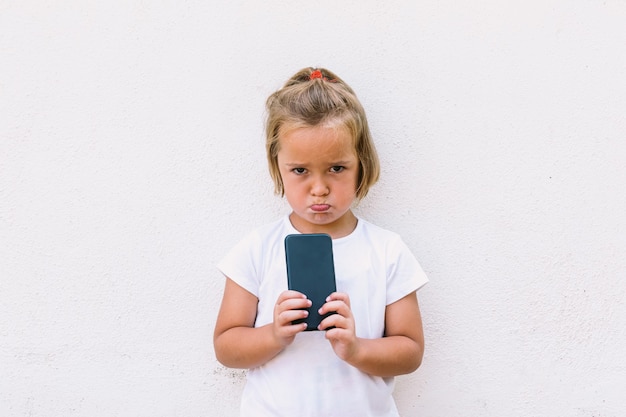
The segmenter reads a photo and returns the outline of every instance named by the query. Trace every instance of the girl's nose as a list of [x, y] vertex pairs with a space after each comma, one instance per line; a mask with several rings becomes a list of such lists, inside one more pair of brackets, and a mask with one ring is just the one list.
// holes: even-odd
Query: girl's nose
[[324, 196], [328, 194], [329, 193], [329, 189], [326, 183], [324, 182], [322, 178], [315, 178], [311, 186], [311, 194], [315, 196]]

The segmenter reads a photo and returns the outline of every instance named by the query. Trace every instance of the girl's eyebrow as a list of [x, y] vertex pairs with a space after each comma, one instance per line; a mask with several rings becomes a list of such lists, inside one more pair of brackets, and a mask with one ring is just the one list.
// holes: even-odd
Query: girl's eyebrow
[[[337, 161], [329, 162], [328, 165], [330, 166], [347, 165], [351, 163], [351, 161], [347, 160], [343, 160], [341, 161]], [[306, 163], [291, 162], [287, 162], [283, 165], [291, 167], [300, 166], [304, 166], [308, 164]]]

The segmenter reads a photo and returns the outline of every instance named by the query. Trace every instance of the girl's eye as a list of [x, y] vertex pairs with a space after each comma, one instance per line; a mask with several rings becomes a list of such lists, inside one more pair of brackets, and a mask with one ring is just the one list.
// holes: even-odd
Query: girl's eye
[[331, 172], [336, 173], [342, 172], [345, 168], [346, 167], [340, 166], [334, 166], [330, 168]]
[[300, 175], [305, 173], [305, 169], [303, 168], [294, 168], [292, 171], [296, 174]]

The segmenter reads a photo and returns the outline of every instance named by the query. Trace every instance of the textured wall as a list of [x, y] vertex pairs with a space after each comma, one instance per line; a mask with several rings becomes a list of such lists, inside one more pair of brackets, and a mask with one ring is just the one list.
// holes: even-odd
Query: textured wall
[[404, 416], [455, 417], [480, 416], [621, 416], [625, 413], [626, 272], [625, 169], [626, 95], [626, 7], [622, 1], [358, 1], [306, 3], [275, 1], [86, 2], [0, 1], [0, 416], [236, 416], [244, 371], [225, 369], [214, 360], [211, 336], [224, 281], [213, 265], [249, 229], [287, 212], [283, 202], [273, 195], [262, 152], [263, 99], [297, 69], [309, 65], [328, 66], [355, 87], [367, 110], [383, 163], [383, 178], [356, 211], [372, 221], [402, 234], [432, 280], [420, 293], [427, 343], [424, 365], [415, 373], [398, 379], [396, 398]]

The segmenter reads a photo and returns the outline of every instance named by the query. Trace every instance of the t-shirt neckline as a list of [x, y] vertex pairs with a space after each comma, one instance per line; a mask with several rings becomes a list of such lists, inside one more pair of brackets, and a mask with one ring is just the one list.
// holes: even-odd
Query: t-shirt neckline
[[[355, 216], [357, 220], [357, 224], [355, 228], [347, 235], [340, 238], [332, 238], [333, 243], [338, 243], [347, 240], [356, 235], [358, 231], [362, 228], [363, 221], [359, 216]], [[298, 231], [293, 225], [290, 220], [290, 213], [285, 216], [284, 218], [289, 234], [302, 234], [302, 232]]]

